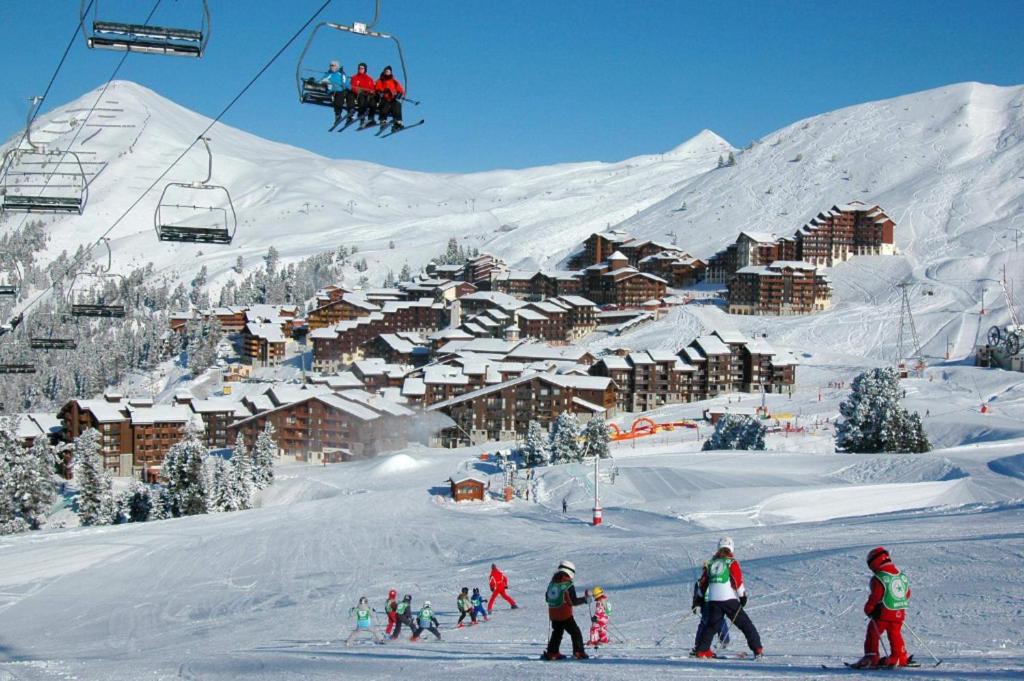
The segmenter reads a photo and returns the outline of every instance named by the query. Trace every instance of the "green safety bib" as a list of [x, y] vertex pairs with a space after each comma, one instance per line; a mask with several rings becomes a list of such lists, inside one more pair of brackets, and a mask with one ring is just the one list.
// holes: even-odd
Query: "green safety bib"
[[432, 623], [433, 614], [431, 608], [423, 608], [419, 613], [418, 617], [420, 622], [421, 626], [425, 628], [429, 627]]
[[876, 572], [875, 576], [880, 580], [884, 587], [883, 606], [890, 610], [903, 610], [907, 609], [909, 602], [908, 591], [909, 593], [909, 580], [903, 573], [891, 574], [887, 572]]
[[397, 605], [396, 612], [400, 615], [405, 613], [408, 609], [408, 603], [405, 601], [403, 601]]
[[356, 613], [357, 621], [361, 623], [369, 623], [371, 618], [371, 611], [368, 609], [357, 609]]
[[730, 558], [716, 558], [709, 563], [708, 567], [709, 583], [720, 584], [730, 583], [730, 568], [734, 560]]
[[554, 608], [563, 605], [565, 601], [565, 594], [574, 584], [570, 581], [564, 582], [551, 582], [548, 587], [546, 593], [546, 601], [548, 606]]

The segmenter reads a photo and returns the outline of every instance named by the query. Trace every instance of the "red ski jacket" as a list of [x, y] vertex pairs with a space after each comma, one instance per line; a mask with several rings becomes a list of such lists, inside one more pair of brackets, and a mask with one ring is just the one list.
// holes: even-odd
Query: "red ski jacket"
[[370, 75], [363, 73], [358, 73], [350, 78], [350, 87], [353, 92], [358, 94], [360, 92], [364, 91], [371, 92], [376, 89], [376, 82]]
[[493, 568], [490, 575], [489, 582], [490, 591], [498, 591], [502, 592], [506, 590], [508, 585], [508, 580], [505, 574], [496, 568]]
[[[885, 588], [882, 582], [876, 576], [872, 576], [870, 583], [870, 592], [869, 597], [864, 607], [865, 614], [872, 618], [874, 612], [878, 607], [879, 613], [877, 619], [885, 621], [900, 622], [905, 620], [905, 610], [891, 610], [885, 607], [883, 600], [885, 593]], [[879, 571], [895, 575], [900, 572], [892, 562], [887, 562], [879, 567]], [[908, 588], [906, 595], [909, 600], [912, 591]]]
[[396, 98], [394, 97], [404, 95], [404, 89], [397, 79], [393, 77], [389, 79], [381, 79], [376, 82], [376, 91], [381, 94], [384, 99], [389, 100]]

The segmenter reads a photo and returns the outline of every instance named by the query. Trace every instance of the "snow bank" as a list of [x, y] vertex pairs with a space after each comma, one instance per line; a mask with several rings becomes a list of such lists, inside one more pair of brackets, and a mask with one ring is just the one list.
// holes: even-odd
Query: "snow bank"
[[415, 470], [423, 466], [425, 462], [419, 460], [407, 454], [397, 454], [388, 457], [372, 468], [372, 474], [378, 476], [383, 476], [390, 475], [401, 472], [406, 472]]
[[1024, 479], [1024, 453], [1010, 456], [997, 459], [990, 462], [987, 466], [993, 471], [1008, 476], [1020, 479]]

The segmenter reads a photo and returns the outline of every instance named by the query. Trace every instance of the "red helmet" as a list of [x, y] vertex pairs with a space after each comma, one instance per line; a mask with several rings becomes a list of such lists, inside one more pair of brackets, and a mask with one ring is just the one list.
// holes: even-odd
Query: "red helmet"
[[890, 559], [888, 551], [883, 547], [876, 547], [868, 553], [866, 561], [869, 566], [873, 566], [877, 564], [880, 564]]
[[397, 592], [395, 589], [391, 589], [388, 593], [388, 597], [389, 599], [393, 599], [397, 597]]

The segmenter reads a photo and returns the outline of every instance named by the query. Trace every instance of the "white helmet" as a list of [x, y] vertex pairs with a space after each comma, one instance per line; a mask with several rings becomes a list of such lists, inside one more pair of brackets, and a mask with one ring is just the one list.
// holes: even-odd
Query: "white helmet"
[[565, 560], [560, 563], [556, 572], [557, 573], [563, 573], [567, 574], [570, 578], [574, 578], [576, 569], [574, 564], [572, 562]]
[[425, 600], [422, 607], [429, 608], [431, 607], [431, 604], [429, 600]]
[[734, 543], [732, 538], [727, 536], [722, 538], [719, 543], [718, 546], [719, 549], [725, 548], [732, 552], [734, 551]]

